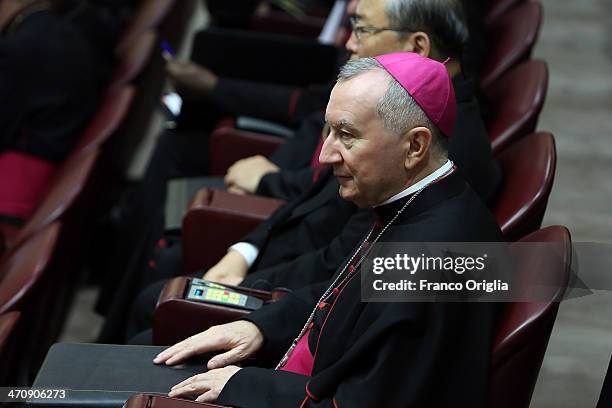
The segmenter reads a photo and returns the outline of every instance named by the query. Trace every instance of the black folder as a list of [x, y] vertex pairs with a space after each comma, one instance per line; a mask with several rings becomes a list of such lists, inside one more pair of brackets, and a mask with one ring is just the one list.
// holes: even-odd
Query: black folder
[[59, 343], [51, 347], [32, 387], [36, 389], [67, 389], [66, 399], [27, 399], [27, 407], [73, 408], [78, 407], [120, 407], [133, 395], [141, 392], [167, 394], [172, 386], [194, 375], [207, 371], [205, 362], [203, 358], [176, 367], [160, 366], [152, 364], [153, 358], [167, 347], [147, 346]]

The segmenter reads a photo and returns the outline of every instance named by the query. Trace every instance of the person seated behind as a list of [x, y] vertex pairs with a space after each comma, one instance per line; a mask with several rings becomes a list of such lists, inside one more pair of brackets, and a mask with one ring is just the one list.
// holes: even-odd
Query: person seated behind
[[[194, 376], [173, 387], [169, 396], [199, 395], [198, 400], [239, 407], [333, 406], [396, 407], [485, 406], [496, 306], [490, 303], [446, 302], [411, 303], [361, 301], [361, 277], [366, 276], [361, 262], [375, 242], [501, 242], [501, 232], [486, 207], [455, 170], [447, 154], [447, 137], [452, 131], [456, 106], [451, 82], [443, 64], [414, 54], [397, 53], [351, 61], [343, 67], [325, 113], [332, 132], [325, 140], [320, 157], [321, 162], [331, 165], [340, 184], [340, 196], [363, 208], [373, 208], [378, 219], [359, 247], [346, 257], [332, 280], [305, 288], [254, 312], [243, 320], [211, 328], [163, 351], [153, 360], [157, 364], [174, 365], [202, 352], [223, 351], [208, 362], [208, 372]], [[276, 369], [253, 367], [241, 368], [233, 364], [254, 356], [264, 356], [281, 359]]]
[[0, 97], [2, 101], [0, 109], [0, 216], [6, 221], [20, 223], [30, 215], [42, 197], [55, 168], [69, 153], [76, 143], [78, 137], [96, 108], [99, 86], [92, 54], [87, 42], [67, 20], [53, 13], [49, 1], [21, 0], [1, 0], [0, 5], [0, 26], [2, 33], [0, 40]]

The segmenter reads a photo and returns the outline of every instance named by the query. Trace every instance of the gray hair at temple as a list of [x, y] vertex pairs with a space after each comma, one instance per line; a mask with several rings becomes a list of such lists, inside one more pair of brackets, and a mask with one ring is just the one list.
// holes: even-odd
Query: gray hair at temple
[[432, 146], [439, 155], [446, 158], [448, 154], [448, 139], [429, 118], [408, 92], [393, 78], [375, 58], [369, 57], [348, 61], [341, 69], [337, 79], [338, 83], [345, 82], [368, 72], [378, 70], [385, 73], [388, 78], [388, 88], [375, 107], [378, 117], [382, 120], [384, 128], [398, 136], [416, 127], [427, 127], [432, 134]]
[[443, 59], [447, 57], [460, 59], [469, 40], [469, 31], [463, 7], [459, 0], [387, 0], [385, 6], [385, 12], [391, 28], [402, 31], [416, 32], [421, 31], [427, 33], [436, 51], [443, 55], [437, 56]]

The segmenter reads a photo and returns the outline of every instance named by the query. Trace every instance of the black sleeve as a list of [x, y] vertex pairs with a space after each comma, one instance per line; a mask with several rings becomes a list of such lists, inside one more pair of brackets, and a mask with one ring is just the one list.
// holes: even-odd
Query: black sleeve
[[310, 115], [314, 112], [319, 112], [325, 109], [331, 87], [328, 85], [314, 86], [306, 88], [245, 80], [220, 77], [216, 86], [210, 96], [213, 103], [229, 115], [236, 116], [250, 116], [283, 124], [297, 126]]
[[260, 180], [255, 194], [257, 195], [281, 199], [288, 201], [295, 199], [307, 191], [313, 185], [314, 171], [311, 167], [293, 171], [288, 170], [267, 174]]
[[314, 283], [329, 280], [348, 255], [360, 242], [374, 222], [374, 213], [370, 210], [360, 210], [351, 217], [339, 235], [326, 247], [303, 255], [294, 260], [249, 274], [241, 284], [241, 286], [249, 287], [258, 282], [264, 281], [268, 282], [270, 288], [279, 288], [298, 289]]
[[221, 77], [210, 96], [211, 99], [214, 104], [228, 114], [234, 116], [249, 116], [261, 119], [278, 122], [286, 124], [290, 122], [290, 110], [292, 98], [299, 92], [299, 88], [287, 86], [245, 80], [225, 78]]
[[[431, 303], [427, 304], [401, 303], [368, 303], [364, 307], [350, 334], [348, 347], [331, 367], [311, 377], [266, 369], [245, 368], [230, 379], [216, 402], [232, 406], [251, 408], [301, 406], [317, 408], [356, 407], [391, 407], [456, 406], [485, 407], [485, 392], [490, 362], [489, 358], [490, 340], [494, 319], [494, 304]], [[338, 386], [328, 389], [331, 374]], [[440, 392], [440, 384], [445, 384], [445, 392]]]
[[329, 285], [329, 280], [303, 288], [288, 295], [276, 302], [266, 305], [242, 318], [255, 324], [260, 330], [264, 337], [264, 345], [258, 356], [268, 360], [279, 361], [289, 347], [292, 341], [296, 338], [319, 299]]

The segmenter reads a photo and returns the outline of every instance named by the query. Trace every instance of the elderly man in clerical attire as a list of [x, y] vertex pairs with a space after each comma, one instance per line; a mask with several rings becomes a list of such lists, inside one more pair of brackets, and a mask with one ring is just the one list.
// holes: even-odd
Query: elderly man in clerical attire
[[[361, 262], [374, 242], [397, 242], [500, 241], [501, 233], [486, 207], [457, 172], [447, 156], [447, 135], [451, 135], [456, 109], [453, 88], [444, 64], [410, 53], [398, 53], [348, 62], [342, 70], [327, 107], [326, 119], [331, 128], [320, 154], [321, 161], [332, 166], [340, 184], [339, 195], [361, 207], [372, 207], [378, 217], [358, 247], [344, 260], [331, 280], [307, 287], [253, 313], [243, 320], [212, 328], [171, 347], [156, 357], [155, 363], [173, 365], [200, 352], [225, 351], [208, 361], [208, 372], [192, 377], [172, 388], [170, 396], [199, 395], [198, 399], [238, 407], [396, 407], [485, 406], [495, 308], [493, 304], [449, 303], [361, 302]], [[255, 367], [242, 368], [232, 365], [253, 356], [280, 360], [275, 370]]]

